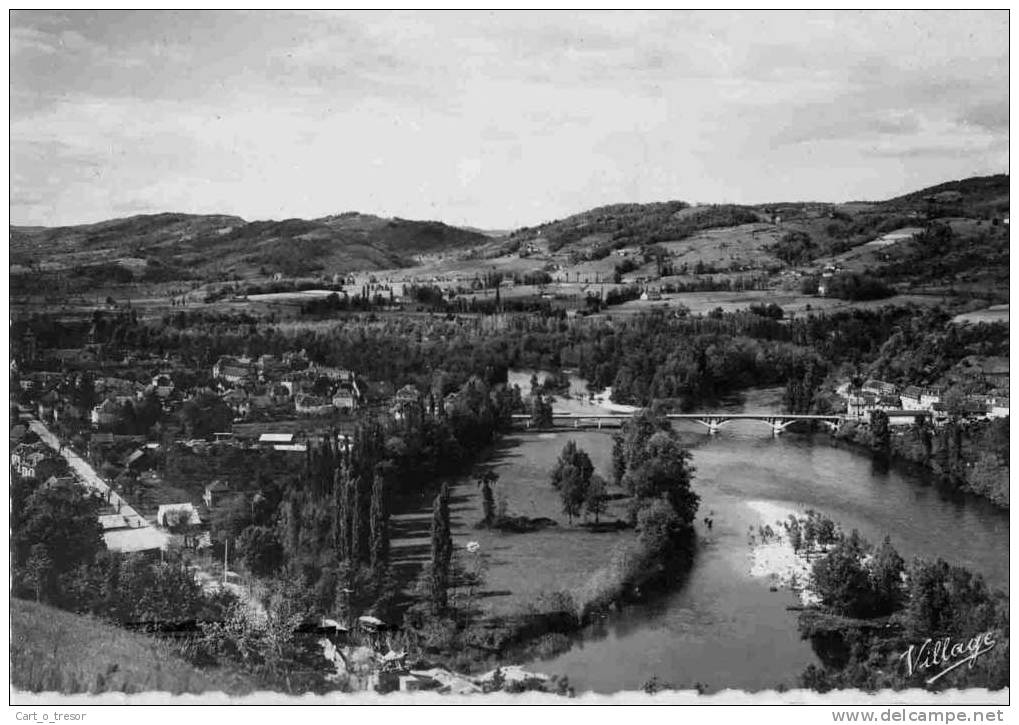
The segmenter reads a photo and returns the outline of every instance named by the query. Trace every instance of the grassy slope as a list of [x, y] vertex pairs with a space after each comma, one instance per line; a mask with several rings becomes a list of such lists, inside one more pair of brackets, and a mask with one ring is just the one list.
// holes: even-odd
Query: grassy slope
[[244, 694], [254, 690], [253, 685], [240, 675], [222, 670], [203, 671], [182, 660], [168, 645], [155, 639], [118, 628], [88, 617], [80, 616], [25, 600], [11, 599], [11, 683], [15, 688], [35, 692], [85, 693], [118, 692], [132, 693], [145, 692], [195, 693], [220, 691], [230, 694]]

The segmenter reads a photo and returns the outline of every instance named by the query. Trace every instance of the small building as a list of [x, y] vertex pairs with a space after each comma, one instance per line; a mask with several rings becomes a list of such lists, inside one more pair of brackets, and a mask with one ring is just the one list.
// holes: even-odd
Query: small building
[[263, 380], [269, 380], [277, 378], [288, 370], [288, 367], [284, 361], [273, 355], [264, 354], [257, 359], [257, 367], [259, 375]]
[[353, 391], [340, 388], [332, 397], [332, 403], [333, 407], [342, 412], [349, 412], [354, 411], [357, 407], [357, 400]]
[[308, 368], [308, 373], [314, 378], [323, 377], [329, 379], [330, 381], [349, 384], [355, 381], [355, 374], [350, 370], [326, 366], [313, 365]]
[[934, 405], [941, 402], [941, 398], [943, 393], [943, 389], [939, 387], [922, 387], [910, 385], [903, 389], [899, 395], [900, 406], [904, 410], [931, 411]]
[[113, 399], [107, 399], [91, 409], [90, 416], [91, 424], [95, 427], [109, 427], [118, 424], [122, 419], [122, 408]]
[[249, 359], [230, 356], [221, 356], [214, 365], [212, 371], [213, 377], [231, 383], [238, 383], [250, 377], [253, 372], [253, 364]]
[[874, 379], [869, 379], [862, 385], [862, 392], [871, 393], [879, 396], [883, 395], [888, 396], [892, 396], [897, 394], [897, 389], [895, 385], [890, 383]]
[[284, 445], [295, 444], [295, 435], [292, 433], [262, 433], [258, 440], [259, 445], [265, 446]]
[[199, 526], [202, 522], [198, 512], [192, 503], [184, 503], [160, 505], [157, 510], [156, 521], [157, 526], [164, 528], [171, 528], [181, 526]]
[[208, 509], [212, 509], [222, 505], [226, 502], [243, 493], [242, 491], [234, 490], [223, 480], [217, 479], [205, 486], [205, 490], [203, 496], [203, 501]]
[[922, 410], [931, 410], [934, 404], [941, 402], [944, 389], [940, 387], [926, 387], [921, 389], [920, 396], [920, 405]]
[[146, 449], [138, 448], [126, 455], [122, 461], [122, 466], [125, 468], [139, 468], [147, 463], [147, 453]]
[[900, 394], [900, 404], [903, 410], [921, 410], [921, 388], [911, 385], [904, 388]]

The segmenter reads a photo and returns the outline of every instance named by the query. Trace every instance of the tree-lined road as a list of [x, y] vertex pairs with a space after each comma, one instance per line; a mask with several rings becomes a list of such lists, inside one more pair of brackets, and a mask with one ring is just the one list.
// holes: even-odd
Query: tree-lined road
[[94, 470], [91, 465], [71, 449], [62, 445], [59, 439], [40, 421], [33, 418], [28, 421], [29, 429], [36, 433], [43, 442], [62, 456], [81, 483], [91, 490], [96, 492], [113, 506], [124, 519], [129, 528], [105, 532], [103, 537], [109, 550], [125, 552], [159, 549], [165, 549], [169, 542], [169, 535], [154, 527], [110, 486], [101, 475]]

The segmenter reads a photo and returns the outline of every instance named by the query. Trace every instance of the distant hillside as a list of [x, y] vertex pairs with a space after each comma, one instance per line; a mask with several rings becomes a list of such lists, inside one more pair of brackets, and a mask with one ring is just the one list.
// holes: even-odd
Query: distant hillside
[[[500, 258], [507, 269], [567, 271], [575, 277], [610, 278], [623, 265], [636, 277], [656, 276], [667, 268], [674, 274], [775, 274], [787, 266], [800, 267], [825, 260], [856, 271], [926, 260], [934, 248], [910, 249], [912, 233], [937, 220], [949, 220], [956, 235], [952, 248], [961, 259], [969, 250], [990, 255], [971, 259], [969, 284], [978, 285], [991, 277], [1000, 282], [1001, 270], [988, 277], [983, 269], [1007, 261], [1007, 229], [997, 227], [1009, 210], [1009, 176], [999, 175], [948, 182], [884, 201], [838, 203], [786, 202], [756, 205], [696, 205], [680, 201], [602, 206], [557, 220], [504, 233], [454, 227], [439, 222], [384, 218], [353, 212], [309, 220], [253, 221], [222, 215], [156, 214], [72, 227], [10, 227], [12, 292], [28, 295], [54, 281], [66, 292], [109, 288], [132, 283], [218, 282], [280, 274], [289, 279], [427, 265], [433, 274], [451, 265], [485, 267]], [[925, 265], [923, 276], [929, 281], [946, 281], [953, 269]], [[878, 241], [888, 235], [906, 240], [885, 247]], [[42, 275], [21, 274], [28, 268], [40, 268]]]
[[910, 208], [923, 209], [931, 206], [946, 207], [939, 210], [944, 217], [948, 215], [975, 218], [986, 218], [1009, 213], [1009, 174], [991, 175], [947, 182], [885, 201], [881, 205], [888, 208]]
[[354, 212], [314, 220], [246, 221], [236, 216], [165, 214], [137, 216], [89, 225], [56, 228], [10, 227], [10, 253], [12, 265], [52, 264], [78, 266], [116, 262], [122, 266], [138, 270], [143, 280], [158, 281], [212, 273], [245, 275], [281, 273], [290, 276], [409, 266], [414, 255], [471, 246], [489, 241], [485, 235], [432, 221], [386, 219]]
[[749, 207], [730, 205], [717, 205], [692, 207], [681, 200], [646, 204], [619, 204], [600, 207], [535, 227], [519, 229], [510, 236], [511, 241], [540, 242], [547, 244], [548, 251], [555, 252], [570, 244], [596, 245], [606, 250], [626, 246], [652, 244], [682, 240], [701, 230], [733, 226], [760, 221], [764, 218], [763, 214]]
[[168, 645], [155, 639], [118, 628], [96, 620], [20, 599], [11, 598], [10, 683], [17, 689], [31, 692], [86, 693], [119, 692], [130, 693], [145, 692], [196, 693], [220, 691], [229, 694], [247, 694], [256, 688], [241, 675], [220, 669], [200, 670], [178, 657]]

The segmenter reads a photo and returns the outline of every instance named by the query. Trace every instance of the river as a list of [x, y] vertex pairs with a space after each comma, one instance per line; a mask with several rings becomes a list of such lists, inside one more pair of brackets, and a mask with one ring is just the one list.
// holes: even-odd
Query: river
[[[725, 425], [716, 436], [707, 436], [696, 423], [681, 422], [676, 426], [693, 445], [694, 488], [701, 497], [698, 550], [691, 572], [674, 590], [645, 604], [631, 605], [584, 630], [569, 650], [553, 658], [526, 663], [528, 669], [567, 676], [577, 691], [611, 692], [638, 689], [653, 676], [674, 686], [688, 687], [700, 682], [709, 692], [730, 688], [752, 691], [796, 684], [797, 675], [817, 658], [797, 633], [797, 613], [786, 608], [799, 602], [789, 590], [772, 591], [766, 580], [751, 576], [748, 530], [767, 523], [758, 511], [773, 506], [800, 512], [813, 508], [875, 543], [887, 536], [908, 562], [913, 556], [940, 557], [983, 574], [990, 585], [1008, 591], [1008, 515], [981, 499], [951, 492], [914, 469], [876, 469], [868, 454], [834, 443], [826, 432], [812, 435], [789, 432], [775, 438], [764, 423], [738, 420]], [[755, 390], [719, 410], [752, 412], [780, 410], [781, 389]], [[520, 444], [519, 456], [528, 457], [528, 446], [549, 446], [536, 437]], [[710, 531], [701, 520], [709, 514], [714, 522]], [[565, 441], [570, 433], [555, 433]], [[514, 373], [514, 382], [526, 374]]]

